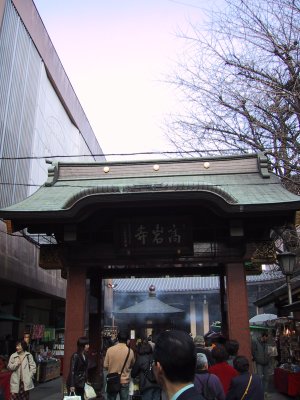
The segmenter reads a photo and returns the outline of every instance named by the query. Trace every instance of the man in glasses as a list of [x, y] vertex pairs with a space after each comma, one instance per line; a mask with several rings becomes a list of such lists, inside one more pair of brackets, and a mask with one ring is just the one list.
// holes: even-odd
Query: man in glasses
[[187, 332], [175, 330], [162, 332], [155, 342], [154, 354], [153, 355], [154, 361], [153, 370], [157, 381], [167, 395], [168, 400], [205, 400], [203, 396], [197, 392], [194, 386], [194, 379], [196, 363], [196, 355], [195, 346], [192, 338]]

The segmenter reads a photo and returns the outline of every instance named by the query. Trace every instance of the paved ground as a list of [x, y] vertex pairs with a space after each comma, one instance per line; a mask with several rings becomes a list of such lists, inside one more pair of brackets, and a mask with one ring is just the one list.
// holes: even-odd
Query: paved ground
[[[30, 392], [30, 400], [63, 400], [62, 389], [62, 378], [58, 378], [44, 383], [39, 384]], [[282, 394], [278, 393], [271, 388], [270, 394], [269, 395], [268, 400], [291, 400], [295, 397], [289, 397]]]
[[39, 383], [30, 393], [30, 400], [62, 400], [63, 398], [63, 394], [62, 396], [63, 391], [62, 386], [62, 378], [56, 378], [56, 379], [43, 383]]

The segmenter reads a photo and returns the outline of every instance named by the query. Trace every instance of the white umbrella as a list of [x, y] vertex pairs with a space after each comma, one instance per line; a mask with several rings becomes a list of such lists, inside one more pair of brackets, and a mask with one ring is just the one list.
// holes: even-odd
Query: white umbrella
[[259, 314], [251, 318], [249, 321], [250, 324], [259, 325], [268, 325], [269, 322], [274, 320], [278, 318], [277, 315], [273, 314], [262, 313], [264, 314]]

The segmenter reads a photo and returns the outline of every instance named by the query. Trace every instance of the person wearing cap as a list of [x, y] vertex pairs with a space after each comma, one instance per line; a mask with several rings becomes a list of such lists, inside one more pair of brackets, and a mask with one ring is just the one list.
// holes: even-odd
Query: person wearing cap
[[257, 400], [264, 400], [264, 395], [263, 386], [259, 375], [249, 373], [249, 362], [246, 357], [241, 355], [236, 357], [233, 362], [234, 367], [239, 373], [239, 375], [231, 380], [230, 387], [225, 400], [241, 400], [239, 399], [248, 400], [254, 399]]
[[176, 330], [172, 330], [161, 332], [155, 341], [155, 346], [153, 356], [153, 372], [158, 383], [166, 394], [169, 400], [205, 400], [203, 396], [197, 392], [194, 386], [194, 381], [196, 361], [196, 355], [195, 346], [193, 340], [187, 332]]
[[208, 361], [206, 355], [202, 353], [197, 353], [197, 357], [196, 372], [194, 383], [196, 390], [200, 393], [205, 397], [207, 390], [209, 390], [214, 399], [221, 400], [225, 400], [225, 394], [221, 383], [219, 378], [215, 375], [208, 372]]
[[208, 365], [209, 366], [213, 365], [214, 363], [211, 353], [211, 350], [205, 346], [205, 341], [204, 337], [200, 335], [196, 335], [194, 339], [194, 343], [196, 348], [196, 354], [201, 353], [205, 354], [207, 359]]

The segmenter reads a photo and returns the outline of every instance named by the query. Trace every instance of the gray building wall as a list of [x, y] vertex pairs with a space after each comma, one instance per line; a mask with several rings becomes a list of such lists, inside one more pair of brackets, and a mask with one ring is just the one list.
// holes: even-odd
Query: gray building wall
[[[32, 0], [0, 0], [0, 207], [2, 208], [18, 202], [27, 197], [46, 181], [48, 168], [45, 159], [59, 160], [60, 156], [71, 161], [84, 161], [105, 160], [101, 148], [63, 67], [35, 6]], [[8, 285], [13, 286], [15, 295], [10, 299], [0, 298], [0, 310], [15, 312], [14, 301], [22, 291], [31, 291], [35, 298], [39, 294], [55, 299], [64, 299], [66, 294], [66, 281], [61, 278], [60, 271], [45, 271], [38, 266], [39, 254], [38, 246], [24, 238], [22, 233], [12, 236], [7, 234], [5, 224], [0, 221], [0, 290]], [[0, 338], [7, 332], [10, 324], [0, 324]], [[19, 301], [18, 309], [23, 308]], [[27, 314], [29, 324], [31, 316]]]

